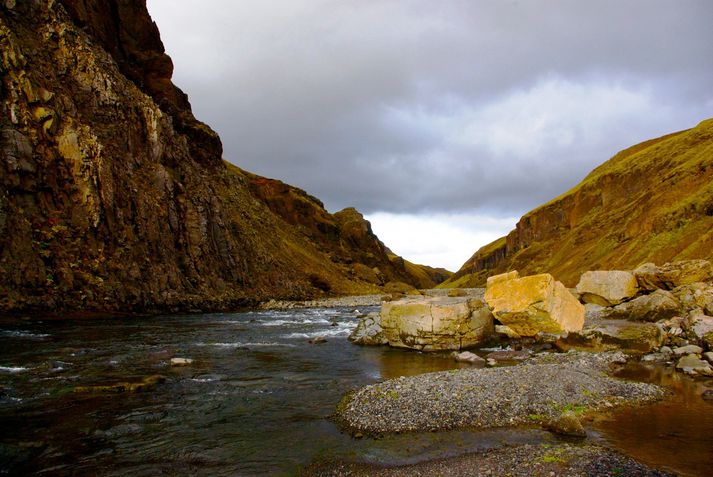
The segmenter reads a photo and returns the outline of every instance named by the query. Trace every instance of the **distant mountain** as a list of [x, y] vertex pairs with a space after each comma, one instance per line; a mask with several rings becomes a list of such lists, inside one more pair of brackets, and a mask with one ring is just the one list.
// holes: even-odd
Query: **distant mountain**
[[442, 287], [466, 287], [483, 285], [488, 276], [514, 269], [526, 274], [549, 272], [569, 286], [575, 285], [581, 273], [587, 270], [632, 268], [643, 262], [661, 263], [676, 259], [713, 258], [713, 120], [705, 120], [694, 128], [647, 141], [624, 150], [593, 171], [572, 190], [523, 216], [514, 230], [507, 235], [479, 249]]
[[300, 299], [327, 294], [378, 293], [389, 280], [430, 287], [445, 276], [393, 259], [358, 211], [350, 209], [330, 215], [319, 200], [294, 187], [246, 172], [223, 161], [220, 137], [193, 116], [187, 96], [171, 82], [173, 66], [143, 0], [62, 0], [54, 2], [1, 2], [0, 7], [0, 151], [0, 312], [81, 310], [110, 311], [165, 311], [233, 308], [271, 298]]

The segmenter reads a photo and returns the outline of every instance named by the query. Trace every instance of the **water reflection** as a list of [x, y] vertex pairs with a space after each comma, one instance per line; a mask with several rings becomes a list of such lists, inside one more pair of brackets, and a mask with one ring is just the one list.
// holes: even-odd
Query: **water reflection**
[[639, 364], [629, 366], [620, 372], [620, 378], [649, 382], [670, 388], [675, 392], [671, 397], [659, 403], [638, 408], [625, 409], [611, 414], [607, 419], [596, 422], [595, 426], [602, 434], [605, 439], [624, 452], [647, 464], [690, 476], [707, 476], [713, 474], [713, 402], [702, 400], [701, 395], [706, 388], [703, 382], [692, 379], [671, 369], [650, 365]]

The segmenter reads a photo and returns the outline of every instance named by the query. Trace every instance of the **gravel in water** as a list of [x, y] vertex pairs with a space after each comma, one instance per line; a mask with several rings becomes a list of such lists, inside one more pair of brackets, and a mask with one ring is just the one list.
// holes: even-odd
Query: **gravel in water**
[[529, 444], [520, 446], [495, 449], [484, 452], [420, 463], [403, 467], [383, 468], [362, 464], [340, 463], [315, 466], [306, 470], [303, 474], [313, 476], [378, 476], [382, 477], [455, 476], [486, 476], [543, 477], [561, 476], [576, 477], [609, 476], [644, 477], [659, 477], [676, 475], [648, 467], [630, 458], [602, 447], [590, 445], [581, 446], [562, 444], [554, 446]]
[[462, 428], [484, 428], [537, 423], [558, 416], [565, 410], [581, 411], [603, 409], [629, 403], [641, 403], [654, 401], [664, 397], [665, 389], [651, 384], [630, 382], [612, 378], [606, 374], [612, 364], [624, 361], [624, 356], [621, 352], [585, 353], [575, 351], [563, 354], [542, 354], [519, 366], [447, 371], [394, 379], [362, 388], [351, 395], [347, 395], [339, 405], [336, 417], [345, 428], [353, 433], [377, 434], [417, 431], [431, 431]]

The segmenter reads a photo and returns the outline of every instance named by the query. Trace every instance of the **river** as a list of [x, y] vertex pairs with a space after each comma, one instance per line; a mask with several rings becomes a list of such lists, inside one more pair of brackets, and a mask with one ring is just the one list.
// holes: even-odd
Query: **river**
[[[379, 347], [359, 347], [346, 341], [360, 314], [377, 309], [323, 308], [280, 311], [71, 320], [0, 320], [0, 475], [127, 475], [136, 476], [164, 474], [225, 475], [292, 475], [309, 463], [335, 459], [359, 460], [377, 464], [403, 464], [517, 443], [553, 441], [556, 437], [536, 429], [449, 432], [400, 435], [377, 439], [354, 439], [340, 432], [330, 417], [341, 397], [349, 390], [384, 379], [461, 367], [446, 355], [431, 355]], [[141, 392], [75, 392], [77, 388], [137, 381], [160, 374], [166, 381]], [[615, 442], [618, 434], [602, 423], [597, 438]], [[170, 366], [172, 356], [194, 359], [190, 366]], [[309, 340], [321, 335], [327, 342], [310, 345]]]

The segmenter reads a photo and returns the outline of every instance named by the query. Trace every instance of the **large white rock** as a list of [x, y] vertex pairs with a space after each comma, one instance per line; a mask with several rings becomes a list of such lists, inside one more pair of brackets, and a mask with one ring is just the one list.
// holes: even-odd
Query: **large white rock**
[[551, 333], [558, 333], [581, 330], [583, 326], [585, 310], [583, 306], [562, 283], [557, 281], [549, 273], [519, 278], [516, 272], [488, 278], [485, 299], [495, 318], [521, 336], [535, 336], [538, 332]]
[[384, 336], [390, 346], [415, 349], [424, 351], [457, 350], [475, 346], [493, 334], [493, 316], [481, 300], [464, 297], [416, 297], [403, 299], [383, 304], [381, 310], [381, 325]]
[[616, 305], [636, 296], [638, 292], [638, 286], [636, 278], [631, 272], [625, 271], [589, 271], [582, 274], [579, 282], [576, 287], [581, 299], [586, 303], [591, 303], [603, 306], [611, 306]]

